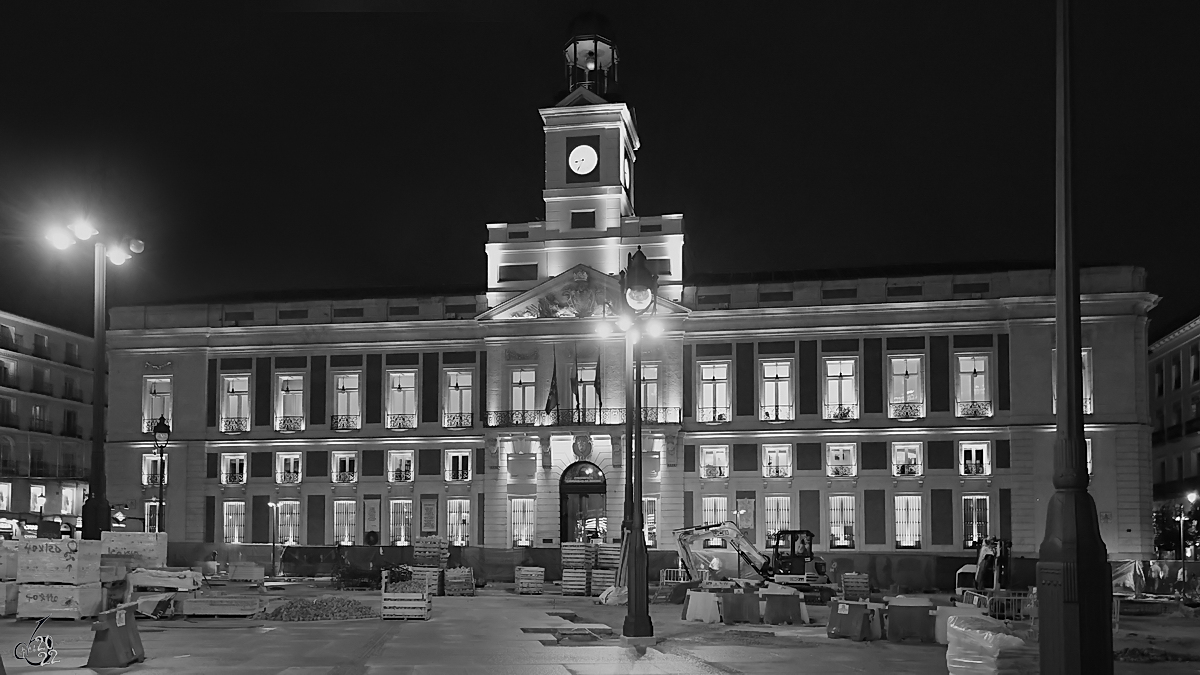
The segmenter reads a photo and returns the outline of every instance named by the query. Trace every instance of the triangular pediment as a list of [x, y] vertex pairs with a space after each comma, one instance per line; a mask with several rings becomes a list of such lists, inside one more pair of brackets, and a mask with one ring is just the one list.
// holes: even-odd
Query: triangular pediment
[[[580, 264], [479, 315], [477, 321], [486, 321], [521, 319], [560, 319], [589, 318], [614, 315], [621, 296], [619, 281], [616, 277], [602, 273], [586, 265]], [[679, 304], [660, 297], [658, 301], [658, 315], [686, 314], [688, 310]]]
[[606, 105], [610, 103], [602, 97], [595, 93], [585, 87], [578, 87], [557, 104], [555, 107], [563, 107], [593, 105]]

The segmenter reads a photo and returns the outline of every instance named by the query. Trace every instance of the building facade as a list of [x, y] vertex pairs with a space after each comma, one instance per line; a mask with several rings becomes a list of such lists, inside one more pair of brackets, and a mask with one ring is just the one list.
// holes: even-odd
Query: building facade
[[[163, 414], [174, 430], [165, 465], [166, 527], [170, 540], [214, 546], [261, 543], [403, 545], [422, 535], [446, 536], [454, 545], [500, 549], [557, 547], [563, 541], [619, 539], [623, 488], [631, 469], [623, 460], [627, 368], [623, 335], [609, 331], [620, 269], [639, 247], [660, 276], [656, 334], [641, 339], [645, 500], [650, 548], [674, 550], [671, 529], [734, 520], [762, 547], [775, 529], [808, 528], [821, 552], [967, 556], [988, 535], [1011, 539], [1016, 555], [1037, 556], [1050, 494], [1054, 436], [1054, 293], [1052, 270], [901, 277], [684, 280], [684, 220], [680, 215], [639, 216], [634, 209], [634, 168], [640, 143], [631, 109], [597, 94], [605, 89], [585, 75], [557, 106], [541, 110], [545, 133], [544, 221], [489, 224], [487, 287], [475, 296], [116, 308], [110, 316], [109, 500], [155, 509], [160, 468], [147, 430]], [[1140, 269], [1116, 266], [1082, 271], [1086, 433], [1102, 531], [1113, 559], [1150, 557], [1150, 415], [1141, 389], [1146, 381], [1146, 314], [1155, 303]], [[579, 44], [592, 43], [603, 79], [607, 53], [587, 35], [566, 48], [568, 72], [584, 69]]]
[[1154, 343], [1150, 348], [1148, 390], [1153, 423], [1152, 441], [1154, 494], [1156, 506], [1184, 503], [1189, 492], [1200, 490], [1200, 319], [1196, 319]]
[[0, 537], [11, 539], [35, 535], [39, 519], [60, 521], [74, 527], [81, 527], [82, 503], [87, 492], [88, 469], [90, 462], [92, 371], [92, 342], [90, 338], [0, 311]]

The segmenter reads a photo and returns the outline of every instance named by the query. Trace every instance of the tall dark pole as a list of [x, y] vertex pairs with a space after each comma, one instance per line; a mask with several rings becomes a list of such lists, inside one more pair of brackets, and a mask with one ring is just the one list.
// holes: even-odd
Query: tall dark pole
[[1048, 674], [1083, 673], [1101, 675], [1113, 673], [1111, 614], [1112, 600], [1111, 573], [1105, 544], [1101, 538], [1095, 504], [1087, 489], [1086, 451], [1082, 414], [1082, 375], [1078, 270], [1074, 247], [1071, 184], [1069, 34], [1069, 0], [1057, 0], [1056, 91], [1056, 221], [1057, 229], [1056, 318], [1058, 390], [1057, 425], [1053, 482], [1055, 492], [1047, 504], [1047, 520], [1036, 573], [1039, 604], [1041, 673]]
[[[627, 613], [622, 634], [626, 637], [653, 637], [653, 627], [648, 611], [647, 554], [644, 531], [644, 517], [642, 505], [643, 480], [642, 453], [642, 443], [641, 350], [640, 345], [633, 344], [635, 337], [628, 340], [634, 352], [633, 369], [633, 398], [634, 402], [633, 431], [634, 456], [631, 468], [634, 480], [632, 497], [633, 519], [629, 550], [628, 595]], [[636, 327], [627, 334], [633, 336], [640, 336]]]
[[[628, 584], [629, 571], [628, 566], [631, 536], [633, 524], [633, 499], [634, 495], [633, 482], [633, 442], [635, 406], [635, 402], [632, 394], [626, 393], [626, 415], [624, 453], [624, 459], [626, 468], [625, 473], [623, 521], [621, 527], [623, 547], [627, 564], [625, 568], [626, 582]], [[632, 392], [634, 379], [633, 368], [634, 351], [632, 337], [627, 330], [625, 337], [625, 392]]]
[[106, 270], [105, 245], [98, 241], [95, 245], [94, 294], [94, 339], [93, 362], [92, 439], [91, 470], [89, 481], [89, 495], [83, 506], [83, 539], [100, 540], [102, 532], [110, 530], [110, 511], [106, 493], [105, 449], [106, 379], [107, 374], [106, 355]]
[[164, 531], [163, 527], [165, 507], [165, 472], [166, 448], [165, 445], [159, 448], [160, 461], [159, 464], [159, 497], [156, 532], [160, 533]]

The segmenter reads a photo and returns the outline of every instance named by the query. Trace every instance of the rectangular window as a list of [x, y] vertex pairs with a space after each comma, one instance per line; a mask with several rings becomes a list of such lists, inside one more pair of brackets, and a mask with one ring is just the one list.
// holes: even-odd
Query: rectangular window
[[574, 396], [576, 409], [586, 411], [597, 410], [600, 406], [600, 399], [597, 388], [597, 373], [595, 365], [582, 365], [577, 367], [576, 380], [574, 384], [576, 388]]
[[413, 451], [409, 450], [394, 451], [388, 452], [388, 480], [392, 482], [409, 482], [414, 480], [413, 464], [414, 458]]
[[74, 488], [68, 487], [64, 487], [61, 492], [61, 513], [65, 515], [74, 515], [76, 508], [76, 494]]
[[387, 411], [387, 429], [411, 429], [417, 427], [417, 373], [415, 369], [407, 370], [393, 370], [388, 372]]
[[1154, 383], [1155, 395], [1161, 398], [1164, 394], [1164, 386], [1163, 365], [1161, 362], [1155, 365], [1154, 376]]
[[465, 428], [473, 425], [472, 412], [472, 370], [450, 370], [445, 373], [446, 380], [444, 428]]
[[1092, 440], [1089, 438], [1085, 440], [1086, 446], [1086, 457], [1087, 471], [1089, 476], [1093, 476], [1093, 463]]
[[334, 380], [335, 387], [334, 396], [334, 414], [331, 420], [331, 429], [337, 431], [361, 429], [361, 407], [360, 374], [356, 372], [335, 373]]
[[643, 498], [642, 503], [645, 542], [647, 547], [652, 548], [657, 547], [657, 498]]
[[224, 484], [244, 484], [246, 481], [246, 453], [221, 453], [221, 482]]
[[922, 453], [922, 444], [918, 442], [897, 442], [892, 444], [892, 462], [893, 476], [923, 476]]
[[468, 450], [454, 450], [446, 452], [446, 481], [469, 481], [471, 478], [471, 452]]
[[989, 528], [989, 497], [985, 495], [964, 495], [963, 500], [963, 517], [964, 549], [978, 548], [988, 536]]
[[173, 396], [172, 377], [161, 377], [145, 378], [143, 382], [143, 432], [150, 433], [160, 417], [165, 418], [166, 423], [170, 425], [172, 421], [173, 405]]
[[[728, 521], [727, 502], [727, 496], [703, 496], [702, 501], [702, 511], [703, 525], [720, 525]], [[725, 539], [718, 538], [705, 539], [703, 546], [707, 548], [725, 548]]]
[[334, 510], [334, 542], [343, 545], [354, 545], [355, 539], [357, 512], [357, 502], [353, 500], [335, 500], [333, 504]]
[[767, 421], [785, 421], [794, 419], [794, 413], [792, 395], [792, 362], [788, 360], [761, 361], [761, 369], [762, 385], [760, 419]]
[[1182, 386], [1181, 358], [1179, 354], [1177, 354], [1172, 358], [1171, 367], [1171, 372], [1172, 390], [1179, 390]]
[[790, 522], [790, 496], [766, 496], [765, 501], [765, 519], [767, 535], [772, 537], [777, 531], [791, 529]]
[[220, 428], [223, 433], [241, 433], [249, 431], [251, 414], [250, 410], [249, 375], [224, 375], [222, 379], [222, 395]]
[[501, 265], [499, 267], [498, 282], [534, 281], [538, 279], [538, 266], [535, 262], [534, 264], [523, 264]]
[[956, 383], [957, 397], [956, 416], [975, 420], [992, 416], [992, 407], [988, 382], [988, 355], [957, 355], [958, 373]]
[[849, 549], [855, 548], [855, 497], [851, 495], [831, 495], [829, 499], [830, 511], [830, 548]]
[[338, 451], [332, 453], [333, 471], [332, 480], [336, 483], [352, 483], [356, 482], [358, 477], [357, 470], [357, 453], [353, 451]]
[[11, 511], [12, 483], [0, 483], [0, 511]]
[[447, 499], [447, 526], [449, 538], [452, 545], [459, 546], [468, 546], [470, 538], [470, 499]]
[[824, 419], [835, 421], [845, 421], [859, 419], [856, 367], [856, 359], [852, 358], [825, 359], [825, 385], [824, 390], [825, 404]]
[[991, 469], [988, 442], [960, 442], [960, 475], [967, 476], [984, 476], [991, 475]]
[[37, 393], [41, 393], [47, 395], [53, 395], [53, 387], [50, 379], [51, 377], [49, 368], [33, 366], [32, 371], [33, 377], [32, 390]]
[[30, 485], [30, 511], [36, 510], [40, 514], [44, 512], [46, 497], [46, 487], [43, 485]]
[[730, 421], [729, 363], [725, 362], [699, 364], [700, 390], [698, 416], [698, 421], [708, 423], [720, 423]]
[[225, 501], [223, 505], [223, 530], [225, 543], [245, 543], [245, 502], [239, 501]]
[[[1082, 371], [1082, 407], [1085, 415], [1093, 413], [1093, 374], [1091, 348], [1086, 348], [1081, 351]], [[1052, 412], [1056, 414], [1057, 410], [1057, 396], [1058, 392], [1057, 383], [1058, 378], [1057, 355], [1057, 350], [1052, 348]]]
[[827, 447], [827, 474], [831, 477], [852, 477], [857, 475], [857, 445], [853, 443], [829, 443]]
[[155, 454], [145, 453], [142, 457], [142, 485], [147, 486], [156, 486], [162, 484], [167, 484], [166, 457]]
[[50, 350], [48, 336], [39, 334], [34, 334], [34, 338], [33, 351], [34, 355], [43, 358], [50, 358]]
[[513, 370], [511, 374], [511, 411], [537, 411], [540, 407], [536, 399], [536, 371], [531, 368]]
[[594, 210], [587, 210], [585, 211], [572, 211], [571, 216], [570, 225], [571, 229], [594, 229], [596, 226], [596, 214]]
[[304, 375], [299, 373], [278, 373], [276, 377], [275, 427], [277, 431], [289, 433], [303, 431], [305, 427], [304, 382]]
[[729, 476], [729, 461], [728, 446], [701, 446], [701, 452], [702, 478], [723, 478]]
[[299, 484], [302, 478], [301, 453], [297, 452], [280, 452], [276, 454], [276, 482], [280, 484]]
[[1191, 384], [1200, 383], [1200, 345], [1194, 344], [1190, 347], [1189, 356], [1189, 369], [1191, 376]]
[[411, 499], [392, 499], [390, 503], [390, 517], [391, 539], [393, 545], [400, 546], [411, 545], [413, 540], [413, 508]]
[[77, 366], [81, 365], [79, 347], [77, 343], [67, 342], [65, 352], [65, 363], [69, 365]]
[[152, 533], [162, 532], [160, 517], [162, 510], [156, 498], [148, 501], [144, 505], [145, 531]]
[[889, 356], [890, 369], [889, 388], [889, 418], [904, 420], [918, 419], [925, 417], [925, 408], [923, 366], [923, 356], [902, 355], [904, 356]]
[[922, 528], [921, 513], [922, 497], [918, 495], [895, 495], [895, 545], [897, 549], [921, 549], [921, 534]]
[[276, 514], [277, 541], [283, 545], [298, 545], [300, 529], [300, 500], [282, 500], [277, 503]]
[[510, 500], [511, 516], [512, 538], [513, 547], [532, 547], [536, 529], [536, 521], [535, 498], [514, 498]]
[[8, 359], [0, 359], [0, 386], [15, 388], [19, 388], [19, 380], [16, 362]]
[[763, 445], [764, 456], [763, 475], [769, 478], [784, 478], [792, 476], [791, 444], [781, 444], [777, 445]]
[[646, 416], [646, 411], [656, 411], [660, 406], [658, 392], [659, 365], [642, 365], [641, 382], [642, 408], [644, 413], [643, 421], [664, 422], [658, 415]]

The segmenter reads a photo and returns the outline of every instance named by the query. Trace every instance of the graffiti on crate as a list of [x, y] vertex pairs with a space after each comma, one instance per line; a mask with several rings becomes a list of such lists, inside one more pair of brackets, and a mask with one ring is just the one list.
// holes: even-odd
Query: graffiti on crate
[[14, 657], [34, 666], [41, 666], [56, 663], [58, 653], [53, 646], [54, 642], [52, 637], [48, 635], [37, 635], [38, 631], [49, 617], [39, 621], [36, 625], [29, 641], [17, 644], [14, 650]]

